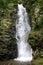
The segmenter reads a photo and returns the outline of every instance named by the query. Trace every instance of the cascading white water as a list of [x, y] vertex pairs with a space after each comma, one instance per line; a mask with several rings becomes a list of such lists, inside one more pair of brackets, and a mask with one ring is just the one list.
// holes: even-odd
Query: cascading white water
[[27, 42], [30, 30], [31, 30], [31, 28], [28, 22], [28, 19], [26, 10], [23, 6], [22, 4], [18, 4], [18, 20], [16, 22], [16, 35], [18, 48], [18, 58], [15, 59], [15, 60], [27, 62], [25, 61], [31, 61], [32, 59], [32, 50], [28, 42]]

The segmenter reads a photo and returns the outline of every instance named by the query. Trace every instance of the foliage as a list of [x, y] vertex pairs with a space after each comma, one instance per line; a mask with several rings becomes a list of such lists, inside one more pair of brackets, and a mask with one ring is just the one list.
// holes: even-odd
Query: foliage
[[34, 65], [43, 65], [43, 58], [36, 58], [38, 59], [34, 59], [32, 63]]
[[43, 16], [39, 17], [39, 18], [38, 22], [37, 20], [34, 26], [34, 30], [38, 30], [43, 29]]
[[32, 45], [33, 50], [34, 50], [38, 49], [39, 51], [43, 49], [43, 30], [42, 32], [38, 31], [34, 31], [36, 32], [31, 32], [30, 35], [29, 40], [31, 47]]
[[[13, 37], [15, 37], [14, 34], [15, 33], [15, 27], [12, 27], [12, 24], [14, 23], [13, 21], [15, 21], [16, 18], [14, 13], [14, 17], [12, 16], [12, 14], [14, 11], [18, 11], [16, 10], [17, 9], [17, 5], [18, 3], [22, 3], [24, 5], [24, 7], [26, 7], [26, 9], [28, 13], [28, 15], [30, 19], [30, 22], [31, 22], [31, 27], [32, 27], [32, 29], [30, 33], [29, 38], [28, 40], [32, 48], [33, 48], [33, 50], [36, 50], [37, 48], [40, 51], [40, 50], [43, 50], [43, 0], [0, 0], [0, 51], [5, 51], [6, 52], [6, 49], [8, 51], [7, 44], [8, 44], [8, 42], [10, 42], [11, 41], [11, 44], [13, 42], [14, 43], [14, 38]], [[10, 48], [12, 50], [12, 48]], [[17, 13], [17, 12], [14, 12]], [[14, 17], [15, 17], [15, 18]], [[12, 29], [13, 28], [13, 29]], [[3, 43], [3, 44], [2, 43]], [[6, 44], [7, 43], [7, 44]], [[2, 44], [2, 45], [1, 44]], [[12, 45], [12, 44], [11, 45]], [[14, 48], [14, 47], [13, 47]]]
[[18, 0], [0, 0], [0, 8], [4, 8], [5, 9], [9, 3], [15, 3], [16, 5], [17, 1]]

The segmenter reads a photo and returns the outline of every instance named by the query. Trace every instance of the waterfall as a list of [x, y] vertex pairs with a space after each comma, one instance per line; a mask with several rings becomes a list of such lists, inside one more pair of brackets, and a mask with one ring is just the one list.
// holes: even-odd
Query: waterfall
[[31, 29], [31, 27], [30, 27], [28, 18], [26, 10], [23, 6], [22, 4], [18, 4], [18, 15], [17, 13], [18, 17], [18, 20], [16, 22], [16, 36], [18, 48], [18, 58], [14, 59], [20, 61], [25, 61], [23, 62], [27, 61], [31, 61], [32, 59], [32, 49], [27, 41], [28, 39], [29, 33]]

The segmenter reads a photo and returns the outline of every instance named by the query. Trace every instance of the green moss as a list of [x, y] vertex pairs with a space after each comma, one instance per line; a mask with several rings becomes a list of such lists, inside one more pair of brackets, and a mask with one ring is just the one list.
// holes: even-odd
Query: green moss
[[1, 20], [1, 26], [5, 28], [9, 28], [11, 26], [12, 22], [12, 20], [10, 18], [6, 19], [8, 18]]
[[32, 64], [35, 65], [43, 65], [43, 58], [36, 58], [38, 59], [34, 59]]
[[39, 17], [38, 22], [37, 20], [34, 26], [34, 30], [36, 30], [43, 29], [43, 16]]
[[40, 51], [42, 48], [43, 50], [43, 33], [40, 29], [40, 32], [39, 30], [37, 31], [32, 31], [29, 36], [29, 39], [28, 40], [33, 49], [34, 50], [38, 49]]

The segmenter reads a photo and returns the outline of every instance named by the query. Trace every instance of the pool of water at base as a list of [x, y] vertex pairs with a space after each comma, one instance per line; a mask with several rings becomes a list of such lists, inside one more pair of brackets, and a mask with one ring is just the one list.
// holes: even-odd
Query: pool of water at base
[[0, 61], [0, 65], [32, 65], [31, 62], [23, 62], [11, 60], [7, 61]]

